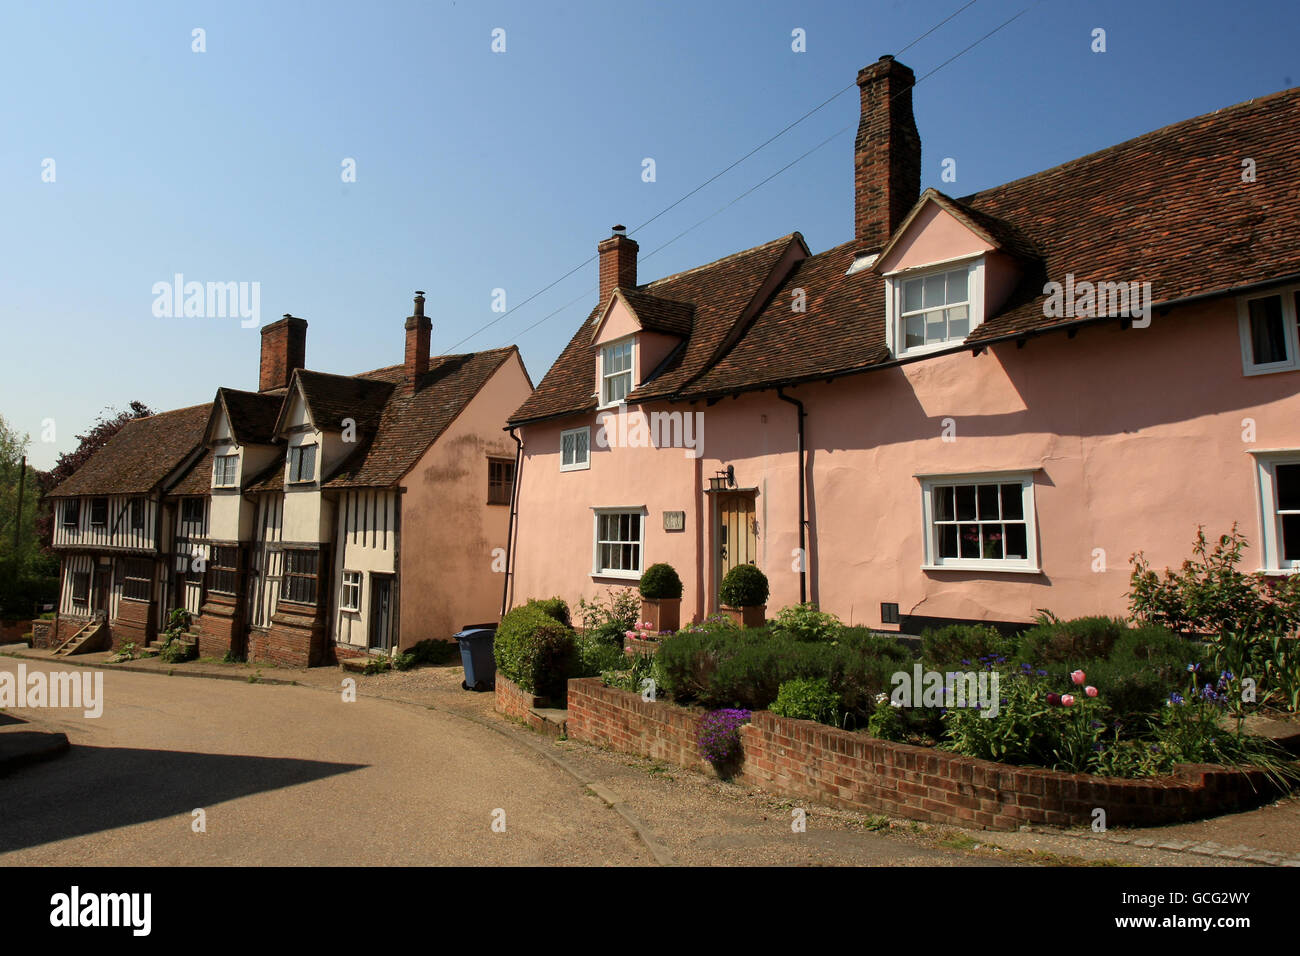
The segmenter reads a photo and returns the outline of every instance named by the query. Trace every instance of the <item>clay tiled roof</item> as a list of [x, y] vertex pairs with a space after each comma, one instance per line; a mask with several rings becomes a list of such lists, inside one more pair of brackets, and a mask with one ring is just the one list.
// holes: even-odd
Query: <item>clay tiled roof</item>
[[[355, 424], [358, 435], [371, 433], [376, 427], [387, 400], [395, 388], [395, 383], [358, 376], [345, 376], [299, 369], [293, 374], [301, 388], [314, 424], [320, 430], [341, 431], [344, 427], [344, 419], [351, 419]], [[290, 393], [294, 390], [291, 382]]]
[[679, 302], [632, 290], [619, 289], [639, 321], [642, 328], [648, 331], [686, 337], [690, 335], [693, 327], [695, 311], [695, 307], [688, 303]]
[[[673, 303], [694, 308], [694, 315], [684, 347], [674, 354], [655, 377], [628, 396], [632, 402], [670, 394], [706, 368], [793, 242], [803, 246], [803, 238], [794, 233], [685, 272], [675, 274], [623, 292]], [[593, 310], [529, 399], [510, 417], [511, 424], [594, 410], [597, 404], [594, 393], [596, 348], [592, 343], [592, 334], [606, 303], [601, 303]], [[654, 302], [650, 310], [661, 316], [669, 310]]]
[[48, 494], [53, 497], [70, 496], [150, 493], [200, 447], [212, 406], [208, 403], [168, 412], [128, 422], [75, 472]]
[[186, 470], [184, 474], [167, 489], [167, 494], [172, 496], [205, 495], [209, 494], [211, 488], [213, 455], [210, 449], [205, 449], [202, 455]]
[[[1298, 87], [1167, 127], [1026, 178], [956, 200], [930, 189], [926, 195], [1020, 262], [1022, 279], [999, 310], [966, 340], [973, 345], [1076, 324], [1080, 319], [1043, 317], [1045, 281], [1064, 282], [1067, 273], [1092, 281], [1152, 282], [1152, 304], [1232, 291], [1244, 286], [1300, 275], [1300, 91]], [[853, 241], [800, 261], [746, 327], [732, 327], [760, 280], [756, 274], [777, 262], [776, 241], [765, 258], [733, 269], [715, 267], [755, 254], [757, 250], [641, 287], [641, 292], [696, 305], [697, 313], [689, 343], [660, 374], [629, 395], [629, 401], [705, 397], [863, 371], [895, 361], [885, 346], [885, 280], [870, 268], [848, 274], [859, 245]], [[515, 413], [514, 422], [594, 410], [594, 350], [589, 347], [594, 312], [529, 400]], [[1242, 159], [1254, 158], [1257, 182], [1242, 182]], [[791, 310], [792, 294], [801, 288], [807, 297], [804, 314]]]
[[325, 483], [323, 487], [385, 487], [396, 483], [455, 419], [499, 368], [518, 351], [514, 346], [482, 352], [430, 358], [430, 367], [414, 391], [406, 387], [390, 388], [405, 375], [402, 365], [374, 372], [361, 377], [389, 386], [390, 394], [372, 430], [363, 429], [358, 418], [357, 434], [362, 444]]
[[[1072, 321], [1043, 317], [1043, 281], [1064, 282], [1067, 272], [1090, 281], [1151, 281], [1153, 304], [1230, 290], [1300, 272], [1300, 87], [1181, 122], [1042, 172], [962, 199], [963, 206], [1016, 225], [1042, 253], [1044, 276], [1031, 296], [1010, 305], [973, 332], [970, 341], [982, 341]], [[1256, 182], [1242, 182], [1243, 158], [1255, 160]]]
[[217, 402], [225, 405], [232, 430], [237, 444], [270, 444], [274, 439], [274, 429], [281, 407], [285, 393], [283, 389], [272, 392], [250, 392], [227, 388], [219, 388]]

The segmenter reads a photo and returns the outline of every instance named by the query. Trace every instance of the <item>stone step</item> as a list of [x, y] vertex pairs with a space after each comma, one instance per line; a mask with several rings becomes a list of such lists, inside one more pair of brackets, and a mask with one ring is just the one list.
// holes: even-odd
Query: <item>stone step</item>
[[528, 723], [533, 729], [546, 735], [557, 739], [566, 736], [567, 710], [555, 708], [531, 708], [529, 712], [530, 716]]

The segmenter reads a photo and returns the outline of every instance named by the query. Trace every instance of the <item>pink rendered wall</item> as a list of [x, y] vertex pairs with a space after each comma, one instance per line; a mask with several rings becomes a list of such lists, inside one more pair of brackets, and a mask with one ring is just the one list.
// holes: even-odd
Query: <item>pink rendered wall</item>
[[400, 553], [400, 646], [404, 650], [426, 638], [446, 639], [465, 625], [499, 620], [503, 584], [503, 551], [494, 565], [493, 549], [506, 547], [509, 505], [488, 505], [488, 456], [514, 460], [517, 446], [503, 429], [507, 417], [526, 399], [531, 390], [518, 355], [509, 358], [402, 481]]
[[913, 221], [886, 258], [876, 264], [877, 271], [884, 273], [925, 266], [966, 255], [971, 255], [991, 250], [993, 246], [972, 233], [961, 223], [934, 202], [928, 202]]
[[[1198, 522], [1216, 536], [1236, 522], [1252, 541], [1246, 564], [1257, 567], [1260, 526], [1251, 448], [1300, 448], [1300, 372], [1243, 377], [1235, 302], [1223, 299], [1153, 316], [1151, 328], [1123, 330], [1110, 325], [1032, 339], [1023, 350], [1009, 344], [977, 356], [965, 352], [786, 391], [805, 402], [811, 467], [808, 498], [810, 599], [853, 623], [879, 625], [879, 603], [897, 602], [903, 615], [1028, 621], [1043, 607], [1065, 616], [1126, 613], [1130, 553], [1142, 549], [1157, 567], [1176, 566], [1188, 556]], [[576, 419], [524, 429], [529, 452], [523, 478], [514, 600], [558, 594], [573, 601], [608, 584], [591, 579], [592, 505], [648, 505], [645, 565], [662, 559], [675, 565], [686, 584], [683, 617], [710, 611], [712, 536], [706, 478], [728, 463], [735, 467], [738, 486], [758, 488], [759, 561], [772, 582], [769, 614], [799, 599], [791, 553], [799, 541], [794, 409], [769, 391], [692, 408], [704, 413], [704, 456], [696, 463], [677, 449], [595, 449], [589, 472], [558, 472], [558, 430], [584, 422]], [[1041, 574], [924, 569], [920, 485], [915, 474], [1034, 469]], [[686, 510], [686, 532], [664, 533], [661, 511]], [[1257, 443], [1242, 442], [1242, 418], [1255, 419]], [[1093, 572], [1094, 549], [1105, 550], [1106, 571]], [[956, 441], [941, 440], [946, 418], [954, 420]]]

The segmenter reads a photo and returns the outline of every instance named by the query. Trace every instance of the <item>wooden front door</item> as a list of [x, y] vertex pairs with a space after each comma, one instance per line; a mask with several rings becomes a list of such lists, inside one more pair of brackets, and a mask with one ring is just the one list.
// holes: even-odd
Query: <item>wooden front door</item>
[[389, 650], [393, 645], [393, 575], [371, 574], [369, 645], [370, 649]]
[[755, 498], [753, 494], [739, 493], [718, 494], [716, 503], [717, 521], [715, 528], [716, 568], [717, 572], [714, 584], [714, 595], [728, 571], [739, 564], [755, 564], [757, 559], [757, 541], [758, 531], [755, 514]]
[[107, 616], [111, 586], [111, 565], [98, 564], [95, 569], [94, 588], [94, 599], [93, 608], [96, 613]]

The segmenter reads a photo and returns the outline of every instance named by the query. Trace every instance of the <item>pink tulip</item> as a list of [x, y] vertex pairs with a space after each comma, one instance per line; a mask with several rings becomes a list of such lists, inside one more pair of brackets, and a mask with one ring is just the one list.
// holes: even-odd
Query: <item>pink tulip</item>
[[1061, 705], [1067, 707], [1071, 706], [1075, 703], [1075, 699], [1073, 695], [1066, 694], [1061, 697]]
[[634, 631], [625, 632], [625, 639], [635, 639], [638, 637], [638, 633]]
[[1075, 685], [1083, 685], [1086, 678], [1085, 672], [1081, 670], [1076, 670], [1071, 675], [1071, 679]]
[[1085, 688], [1085, 692], [1088, 697], [1096, 697], [1098, 694], [1098, 689], [1094, 686], [1089, 685]]

